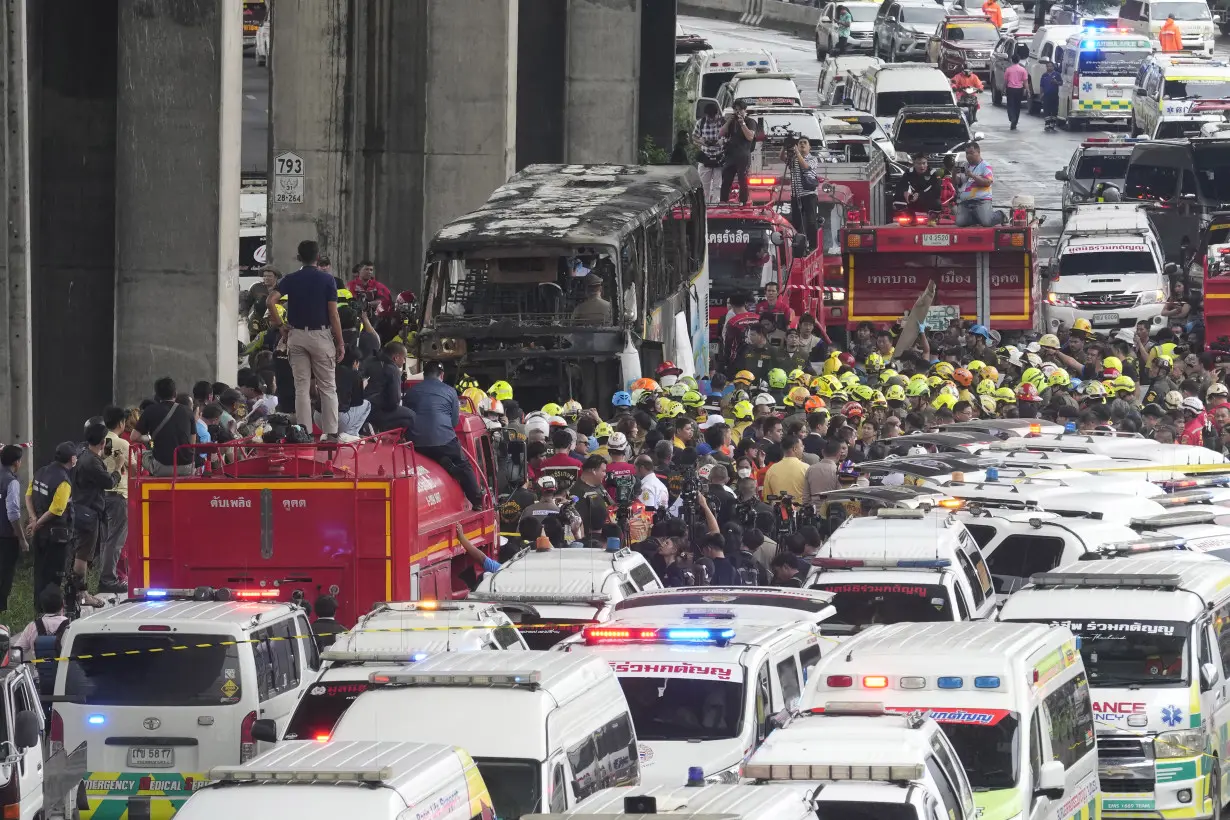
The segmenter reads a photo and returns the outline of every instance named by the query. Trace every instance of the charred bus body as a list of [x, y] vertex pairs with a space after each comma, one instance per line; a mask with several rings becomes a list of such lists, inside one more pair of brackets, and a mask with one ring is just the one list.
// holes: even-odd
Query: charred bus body
[[708, 338], [705, 204], [696, 169], [682, 166], [534, 165], [522, 170], [494, 192], [482, 207], [449, 223], [434, 236], [426, 255], [419, 350], [421, 358], [443, 361], [486, 384], [499, 378], [516, 384], [519, 399], [551, 401], [567, 395], [590, 407], [606, 407], [612, 394], [668, 358], [690, 372], [708, 370]]

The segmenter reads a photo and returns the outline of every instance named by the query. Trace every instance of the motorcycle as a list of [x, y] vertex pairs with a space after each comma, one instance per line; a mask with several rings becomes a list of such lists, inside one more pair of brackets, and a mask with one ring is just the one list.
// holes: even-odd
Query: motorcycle
[[980, 103], [977, 89], [970, 87], [966, 87], [956, 90], [957, 98], [957, 105], [962, 111], [966, 118], [967, 123], [972, 126], [977, 120], [977, 113], [980, 107]]

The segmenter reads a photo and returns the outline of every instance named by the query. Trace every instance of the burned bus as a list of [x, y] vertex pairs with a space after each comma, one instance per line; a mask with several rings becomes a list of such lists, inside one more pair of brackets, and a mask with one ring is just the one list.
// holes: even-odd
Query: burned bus
[[432, 239], [426, 255], [418, 354], [486, 383], [509, 380], [525, 406], [572, 397], [589, 407], [607, 408], [612, 394], [667, 359], [698, 375], [708, 370], [708, 283], [704, 194], [697, 171], [689, 166], [532, 165], [516, 174], [479, 208], [448, 223]]

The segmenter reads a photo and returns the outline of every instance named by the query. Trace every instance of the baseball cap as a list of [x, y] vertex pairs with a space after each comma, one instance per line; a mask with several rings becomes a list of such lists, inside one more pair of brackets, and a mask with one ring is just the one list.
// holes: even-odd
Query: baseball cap
[[714, 464], [705, 464], [698, 468], [697, 475], [702, 479], [708, 479], [715, 466]]
[[626, 450], [628, 443], [626, 435], [620, 432], [614, 432], [608, 437], [607, 444], [608, 451], [622, 451]]
[[557, 487], [555, 478], [551, 476], [542, 476], [537, 480], [537, 484], [540, 489], [547, 490], [555, 490]]
[[700, 423], [699, 427], [704, 431], [717, 424], [726, 424], [728, 423], [724, 417], [719, 414], [709, 414], [704, 421]]
[[55, 450], [55, 456], [56, 460], [65, 463], [78, 454], [78, 448], [75, 443], [66, 441], [58, 444]]

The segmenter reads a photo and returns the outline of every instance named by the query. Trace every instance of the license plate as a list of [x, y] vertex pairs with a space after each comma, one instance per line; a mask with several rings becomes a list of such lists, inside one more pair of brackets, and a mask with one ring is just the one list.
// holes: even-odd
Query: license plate
[[1098, 313], [1092, 315], [1092, 324], [1097, 325], [1117, 325], [1119, 322], [1119, 314], [1115, 313]]
[[1123, 95], [1123, 90], [1119, 88], [1107, 88], [1106, 91], [1108, 97], [1117, 98], [1121, 98]]
[[983, 61], [972, 61], [967, 64], [972, 68], [983, 69], [987, 68], [987, 62]]
[[129, 769], [141, 770], [148, 769], [161, 769], [172, 768], [175, 764], [173, 747], [160, 746], [148, 747], [130, 747], [127, 756], [127, 765]]
[[922, 236], [922, 245], [926, 247], [938, 247], [949, 246], [951, 243], [951, 235], [944, 233], [937, 234], [925, 233]]

